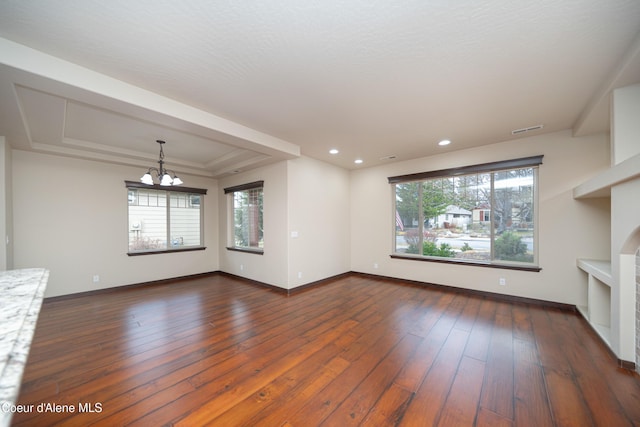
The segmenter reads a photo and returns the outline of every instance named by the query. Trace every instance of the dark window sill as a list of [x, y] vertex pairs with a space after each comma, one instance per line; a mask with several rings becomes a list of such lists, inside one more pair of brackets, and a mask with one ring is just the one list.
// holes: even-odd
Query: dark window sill
[[259, 255], [263, 255], [265, 250], [261, 249], [244, 248], [238, 247], [226, 247], [227, 250], [247, 253]]
[[393, 254], [389, 257], [396, 259], [402, 259], [407, 260], [429, 262], [444, 263], [449, 264], [470, 266], [503, 269], [517, 270], [521, 271], [540, 272], [543, 268], [535, 266], [514, 265], [508, 264], [499, 264], [487, 262], [473, 262], [441, 258], [431, 258], [425, 257]]
[[137, 256], [146, 255], [161, 254], [170, 253], [185, 252], [205, 250], [207, 247], [187, 247], [189, 248], [176, 249], [152, 250], [148, 251], [130, 252], [127, 253], [128, 256]]

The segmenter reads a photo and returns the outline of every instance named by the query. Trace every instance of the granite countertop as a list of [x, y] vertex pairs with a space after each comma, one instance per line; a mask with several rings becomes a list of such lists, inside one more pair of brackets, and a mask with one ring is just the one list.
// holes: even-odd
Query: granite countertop
[[0, 271], [0, 426], [9, 425], [12, 415], [10, 406], [16, 403], [19, 393], [22, 377], [43, 299], [49, 274], [48, 270], [39, 268], [14, 270]]

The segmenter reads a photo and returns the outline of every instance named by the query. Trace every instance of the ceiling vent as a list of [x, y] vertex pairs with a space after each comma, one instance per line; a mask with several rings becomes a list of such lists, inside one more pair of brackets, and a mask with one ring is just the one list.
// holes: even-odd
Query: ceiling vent
[[540, 125], [531, 126], [531, 127], [524, 128], [513, 130], [511, 131], [512, 135], [516, 135], [542, 129], [544, 127], [541, 123]]
[[396, 155], [388, 155], [390, 156], [385, 156], [380, 158], [380, 160], [384, 161], [385, 160], [392, 160], [396, 159]]

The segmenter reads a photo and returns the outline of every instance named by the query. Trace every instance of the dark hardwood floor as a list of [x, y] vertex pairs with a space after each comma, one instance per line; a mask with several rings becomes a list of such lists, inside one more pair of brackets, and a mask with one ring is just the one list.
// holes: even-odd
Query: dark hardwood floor
[[446, 290], [352, 275], [289, 296], [223, 274], [210, 276], [69, 299], [45, 301], [22, 383], [19, 404], [34, 404], [34, 412], [14, 415], [13, 424], [32, 426], [60, 425], [221, 426], [385, 426], [640, 426], [640, 380], [637, 374], [617, 367], [616, 360], [576, 313], [536, 306], [513, 304]]

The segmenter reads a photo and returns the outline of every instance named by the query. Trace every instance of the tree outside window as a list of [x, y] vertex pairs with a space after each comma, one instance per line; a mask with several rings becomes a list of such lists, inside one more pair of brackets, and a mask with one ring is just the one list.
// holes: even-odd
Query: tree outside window
[[388, 178], [394, 185], [395, 223], [395, 238], [394, 253], [421, 257], [454, 259], [460, 261], [501, 264], [506, 263], [534, 265], [536, 260], [536, 186], [538, 166], [541, 162], [541, 157], [515, 160], [516, 165], [525, 160], [533, 164], [500, 170], [500, 161], [495, 165], [496, 169], [487, 171], [490, 164], [478, 165], [478, 172], [473, 172], [474, 166], [464, 168], [466, 173], [450, 170], [428, 173]]
[[239, 250], [262, 253], [264, 245], [263, 220], [263, 181], [256, 182], [233, 187], [225, 188], [225, 194], [229, 196], [230, 210], [230, 226], [232, 230], [229, 235], [228, 249]]

